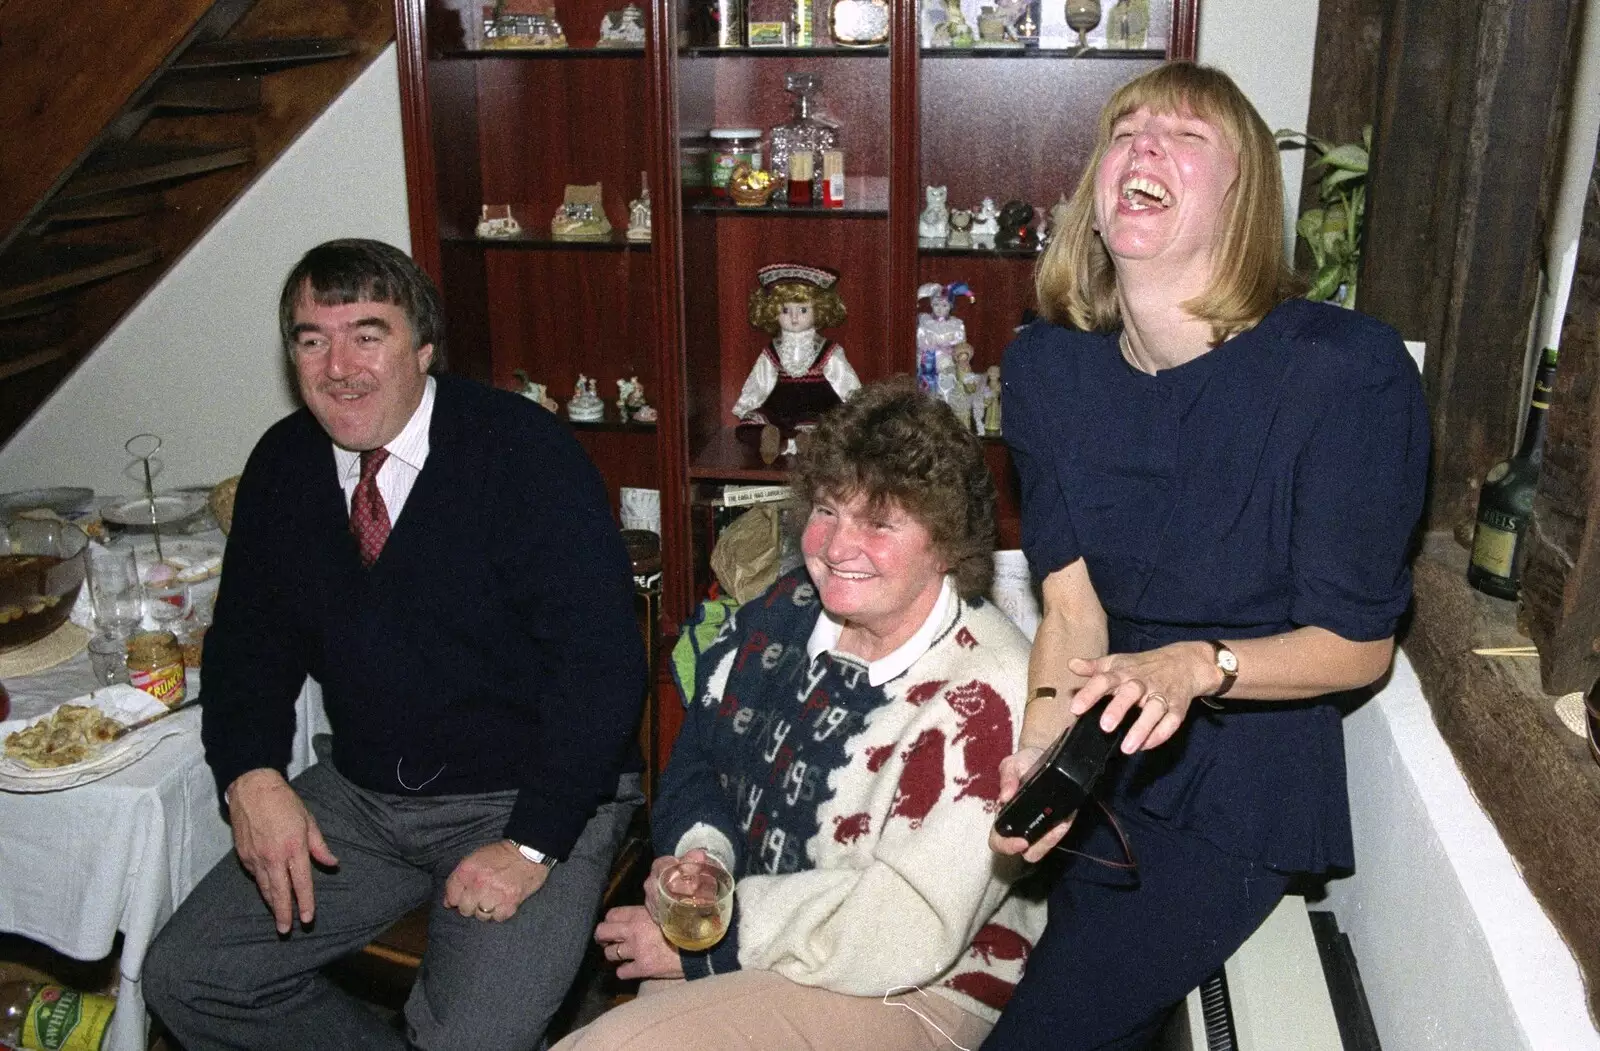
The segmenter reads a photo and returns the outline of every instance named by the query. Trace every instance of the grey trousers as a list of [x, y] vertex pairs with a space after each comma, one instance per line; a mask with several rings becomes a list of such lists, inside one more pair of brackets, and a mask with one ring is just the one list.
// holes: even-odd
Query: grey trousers
[[[425, 1051], [531, 1051], [537, 1044], [572, 981], [588, 944], [611, 865], [640, 797], [637, 774], [622, 777], [616, 798], [593, 816], [567, 860], [556, 865], [545, 884], [502, 924], [465, 918], [442, 905], [445, 882], [460, 860], [479, 847], [501, 839], [516, 793], [437, 797], [404, 797], [364, 791], [322, 761], [292, 782], [340, 863], [336, 871], [314, 869], [315, 922], [280, 936], [254, 882], [231, 852], [209, 873], [157, 936], [145, 959], [143, 985], [150, 1008], [189, 1051], [228, 1049], [301, 1051], [421, 1048]], [[318, 969], [363, 946], [405, 912], [431, 901], [426, 954], [405, 1007], [406, 1037], [385, 1025], [374, 1013], [336, 988]]]

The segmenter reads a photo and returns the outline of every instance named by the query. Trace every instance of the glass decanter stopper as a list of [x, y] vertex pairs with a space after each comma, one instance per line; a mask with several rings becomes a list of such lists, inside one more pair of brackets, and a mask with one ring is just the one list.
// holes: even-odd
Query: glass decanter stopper
[[821, 87], [821, 78], [816, 73], [788, 73], [785, 78], [785, 88], [796, 96], [794, 115], [790, 121], [772, 129], [769, 139], [769, 162], [772, 173], [787, 176], [789, 172], [788, 159], [794, 153], [805, 152], [812, 154], [811, 172], [821, 171], [821, 151], [840, 149], [840, 130], [837, 124], [815, 113], [813, 95]]

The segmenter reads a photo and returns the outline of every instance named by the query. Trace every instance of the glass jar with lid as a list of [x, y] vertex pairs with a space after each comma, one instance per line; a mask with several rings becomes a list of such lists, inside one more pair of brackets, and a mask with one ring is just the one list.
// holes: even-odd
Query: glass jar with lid
[[729, 177], [734, 167], [741, 163], [747, 164], [753, 169], [762, 169], [762, 132], [755, 128], [714, 128], [709, 131], [710, 147], [710, 185], [713, 198], [726, 201], [730, 196], [728, 187]]

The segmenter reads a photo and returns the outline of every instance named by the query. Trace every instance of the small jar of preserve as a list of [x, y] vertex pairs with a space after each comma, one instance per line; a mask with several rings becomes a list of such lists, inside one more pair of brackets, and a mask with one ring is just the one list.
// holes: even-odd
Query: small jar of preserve
[[762, 132], [757, 128], [714, 128], [708, 133], [711, 142], [710, 181], [712, 194], [715, 198], [725, 200], [730, 198], [729, 178], [734, 168], [741, 163], [747, 164], [751, 169], [760, 170], [762, 166]]
[[146, 692], [169, 708], [176, 706], [184, 701], [186, 692], [184, 654], [176, 637], [172, 632], [156, 631], [134, 634], [127, 643], [129, 678], [131, 685]]

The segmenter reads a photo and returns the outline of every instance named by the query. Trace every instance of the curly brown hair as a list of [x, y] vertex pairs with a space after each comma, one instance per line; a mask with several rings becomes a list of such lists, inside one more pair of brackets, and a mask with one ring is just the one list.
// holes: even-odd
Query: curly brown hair
[[836, 289], [821, 289], [812, 284], [800, 281], [778, 281], [767, 287], [753, 290], [748, 301], [748, 315], [751, 325], [776, 336], [780, 329], [778, 319], [783, 303], [811, 303], [813, 307], [813, 321], [815, 329], [821, 330], [837, 326], [845, 320], [846, 314], [845, 306]]
[[871, 508], [896, 505], [924, 525], [953, 576], [960, 596], [969, 599], [987, 594], [993, 573], [995, 487], [979, 441], [949, 406], [920, 390], [909, 375], [861, 386], [845, 403], [825, 414], [797, 461], [796, 484], [800, 497], [813, 504], [823, 497], [848, 501], [865, 494]]

